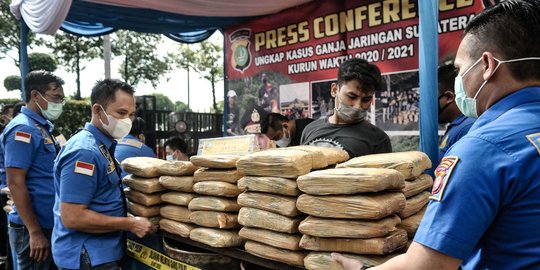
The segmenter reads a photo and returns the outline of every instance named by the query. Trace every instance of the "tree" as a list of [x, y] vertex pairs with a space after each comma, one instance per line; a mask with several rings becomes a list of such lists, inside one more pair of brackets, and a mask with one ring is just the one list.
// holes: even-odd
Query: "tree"
[[190, 106], [181, 101], [176, 101], [174, 104], [174, 111], [179, 112], [192, 112], [192, 110], [188, 107]]
[[35, 52], [37, 53], [31, 53], [28, 55], [29, 71], [39, 70], [43, 70], [51, 72], [54, 72], [57, 68], [57, 63], [54, 57], [49, 54], [43, 53], [39, 53]]
[[217, 103], [217, 107], [218, 109], [217, 111], [213, 108], [214, 107], [210, 108], [210, 112], [213, 113], [223, 113], [224, 109], [224, 101], [222, 100]]
[[116, 39], [112, 44], [112, 51], [114, 55], [124, 57], [124, 60], [119, 69], [122, 78], [128, 83], [134, 86], [146, 81], [151, 83], [153, 87], [157, 87], [160, 78], [170, 70], [170, 63], [165, 59], [157, 54], [158, 49], [157, 46], [161, 39], [160, 35], [139, 33], [126, 31], [116, 31]]
[[150, 94], [156, 97], [156, 110], [173, 111], [175, 106], [173, 102], [166, 96], [162, 94], [158, 93], [156, 93]]
[[6, 91], [20, 90], [21, 88], [21, 77], [17, 75], [9, 75], [11, 76], [7, 76], [4, 80], [4, 87], [8, 90]]
[[217, 82], [223, 80], [224, 75], [223, 68], [223, 62], [222, 58], [223, 50], [221, 45], [215, 44], [208, 41], [204, 41], [200, 43], [201, 46], [196, 55], [198, 59], [196, 61], [196, 68], [202, 75], [202, 77], [211, 82], [213, 98], [213, 107], [215, 111], [219, 111], [216, 101], [216, 91], [215, 86]]
[[53, 49], [53, 53], [58, 56], [58, 59], [61, 65], [65, 67], [67, 71], [76, 73], [76, 79], [77, 89], [74, 98], [78, 100], [81, 100], [80, 77], [80, 72], [85, 69], [85, 66], [81, 66], [81, 61], [86, 60], [90, 61], [96, 58], [102, 54], [102, 38], [91, 37], [93, 38], [75, 36], [67, 33], [57, 33], [53, 42], [47, 44]]
[[[15, 18], [10, 12], [9, 5], [11, 1], [9, 0], [0, 0], [0, 59], [7, 57], [12, 58], [16, 66], [19, 66], [20, 56], [20, 21]], [[37, 38], [35, 34], [30, 31], [28, 35], [28, 44], [31, 49], [33, 45], [40, 45], [44, 42], [41, 38]], [[12, 56], [7, 53], [14, 49], [18, 52], [16, 56]]]

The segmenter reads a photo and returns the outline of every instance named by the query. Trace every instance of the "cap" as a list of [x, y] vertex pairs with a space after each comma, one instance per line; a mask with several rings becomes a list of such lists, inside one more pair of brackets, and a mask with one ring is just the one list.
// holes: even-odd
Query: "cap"
[[236, 97], [237, 95], [235, 91], [236, 90], [229, 90], [227, 94], [227, 97]]

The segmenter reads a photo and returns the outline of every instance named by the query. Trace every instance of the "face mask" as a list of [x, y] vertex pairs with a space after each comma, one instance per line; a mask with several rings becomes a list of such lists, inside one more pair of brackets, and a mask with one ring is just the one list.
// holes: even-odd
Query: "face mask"
[[166, 160], [169, 161], [173, 161], [174, 160], [173, 155], [166, 155]]
[[292, 139], [290, 136], [290, 134], [288, 135], [286, 135], [285, 131], [287, 130], [283, 129], [283, 134], [282, 138], [276, 141], [275, 142], [278, 147], [283, 148], [289, 146]]
[[[456, 96], [456, 104], [461, 112], [468, 117], [474, 118], [478, 118], [477, 105], [476, 99], [479, 94], [488, 81], [490, 79], [484, 81], [477, 92], [473, 98], [467, 97], [464, 86], [463, 81], [463, 77], [483, 58], [479, 58], [478, 60], [461, 75], [456, 76], [454, 88]], [[501, 60], [494, 58], [498, 63], [493, 72], [493, 74], [497, 71], [500, 65], [505, 63], [532, 60], [540, 60], [540, 57], [529, 57], [525, 58], [520, 58], [508, 60]]]
[[101, 109], [102, 107], [103, 112], [106, 116], [109, 124], [105, 124], [100, 120], [103, 125], [103, 128], [108, 132], [110, 136], [116, 139], [126, 137], [124, 136], [128, 135], [131, 129], [132, 123], [131, 119], [127, 118], [121, 119], [117, 119], [107, 114], [102, 106], [100, 105]]
[[[439, 105], [438, 108], [438, 115], [440, 116], [442, 113], [452, 102], [450, 103], [445, 104], [442, 108]], [[444, 95], [444, 94], [438, 97], [438, 101], [440, 101], [440, 100]]]
[[345, 122], [348, 123], [356, 123], [364, 120], [366, 116], [368, 110], [358, 109], [351, 106], [343, 103], [339, 98], [339, 96], [337, 96], [337, 98], [340, 102], [339, 108], [334, 109], [337, 115], [341, 119]]
[[51, 121], [53, 121], [59, 118], [59, 117], [62, 113], [63, 109], [63, 103], [58, 103], [50, 102], [45, 98], [44, 98], [42, 94], [38, 92], [39, 95], [46, 101], [48, 105], [46, 110], [43, 110], [36, 100], [36, 102], [35, 102], [42, 114], [45, 118]]

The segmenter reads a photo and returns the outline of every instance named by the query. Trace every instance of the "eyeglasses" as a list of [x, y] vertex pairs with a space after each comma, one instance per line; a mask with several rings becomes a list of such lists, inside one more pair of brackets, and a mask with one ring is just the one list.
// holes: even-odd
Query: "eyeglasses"
[[[45, 96], [51, 97], [51, 100], [50, 101], [56, 103], [62, 103], [60, 104], [65, 105], [66, 101], [65, 97], [54, 96], [47, 93], [45, 93]], [[46, 100], [48, 101], [50, 100]]]

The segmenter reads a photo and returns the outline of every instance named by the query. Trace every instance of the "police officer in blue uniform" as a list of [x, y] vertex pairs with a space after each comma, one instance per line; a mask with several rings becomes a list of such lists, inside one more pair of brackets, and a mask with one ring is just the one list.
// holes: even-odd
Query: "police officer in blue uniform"
[[[117, 139], [117, 145], [115, 151], [115, 156], [119, 164], [127, 158], [132, 157], [156, 157], [156, 156], [152, 149], [145, 144], [145, 137], [144, 132], [145, 122], [141, 117], [136, 117], [133, 121], [131, 129], [128, 135], [121, 139]], [[124, 178], [127, 174], [126, 172], [122, 172], [121, 177]]]
[[54, 165], [54, 175], [56, 198], [54, 208], [54, 227], [52, 239], [53, 258], [59, 267], [66, 269], [119, 269], [118, 262], [124, 255], [125, 236], [123, 232], [130, 231], [140, 237], [156, 231], [156, 227], [146, 218], [136, 217], [126, 217], [125, 199], [123, 195], [120, 175], [121, 169], [114, 156], [117, 139], [125, 137], [130, 130], [135, 111], [134, 91], [131, 86], [118, 80], [107, 79], [99, 82], [93, 87], [91, 95], [92, 113], [91, 122], [86, 124], [83, 130], [72, 136], [62, 149]]
[[64, 101], [63, 80], [50, 73], [45, 71], [32, 71], [25, 78], [27, 106], [22, 108], [22, 112], [7, 125], [0, 139], [4, 152], [4, 160], [7, 181], [14, 203], [13, 209], [9, 214], [9, 234], [10, 244], [17, 254], [18, 269], [48, 269], [54, 266], [50, 252], [50, 239], [53, 226], [53, 217], [52, 212], [54, 201], [53, 164], [59, 147], [56, 143], [51, 133], [53, 128], [51, 121], [56, 120], [62, 112]]
[[441, 140], [439, 147], [439, 159], [437, 164], [439, 164], [447, 150], [469, 131], [470, 127], [474, 124], [476, 118], [467, 117], [462, 114], [455, 102], [454, 81], [457, 74], [453, 65], [454, 64], [447, 64], [438, 68], [438, 120], [439, 124], [444, 124], [449, 123], [445, 133]]
[[[467, 134], [449, 149], [442, 161], [435, 171], [435, 179], [430, 202], [413, 242], [406, 254], [396, 257], [375, 269], [457, 269], [460, 265], [464, 269], [540, 269], [540, 183], [540, 0], [507, 0], [493, 6], [474, 17], [466, 27], [464, 36], [457, 53], [455, 63], [459, 75], [455, 79], [456, 103], [465, 116], [478, 118]], [[334, 258], [348, 269], [366, 269], [359, 262], [334, 254]]]

